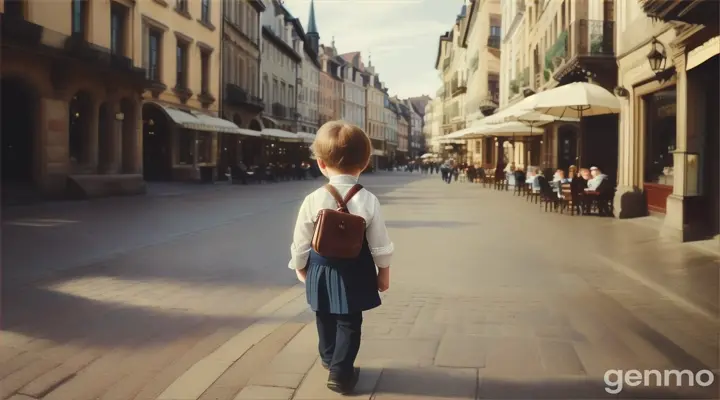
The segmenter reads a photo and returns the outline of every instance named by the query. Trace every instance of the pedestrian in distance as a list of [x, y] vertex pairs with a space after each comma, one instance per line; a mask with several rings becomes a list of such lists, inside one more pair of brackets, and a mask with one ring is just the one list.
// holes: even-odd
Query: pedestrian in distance
[[331, 121], [321, 126], [311, 147], [322, 175], [329, 179], [329, 184], [308, 195], [301, 205], [294, 232], [289, 268], [294, 269], [299, 280], [305, 283], [307, 301], [315, 313], [319, 340], [318, 348], [323, 367], [329, 370], [327, 388], [344, 395], [352, 392], [358, 380], [360, 369], [353, 366], [360, 347], [363, 312], [382, 305], [379, 293], [388, 290], [390, 282], [390, 261], [395, 248], [389, 236], [377, 197], [357, 183], [359, 175], [368, 165], [372, 150], [371, 140], [361, 128], [341, 121]]

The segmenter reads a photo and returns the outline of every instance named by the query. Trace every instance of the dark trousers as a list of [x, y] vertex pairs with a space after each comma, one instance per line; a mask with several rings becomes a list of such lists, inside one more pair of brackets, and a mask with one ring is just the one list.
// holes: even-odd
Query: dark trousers
[[321, 312], [316, 312], [316, 321], [319, 339], [319, 351], [322, 361], [329, 366], [330, 372], [337, 375], [349, 374], [353, 372], [355, 360], [359, 351], [361, 339], [361, 330], [363, 318], [361, 312], [350, 314], [333, 314]]

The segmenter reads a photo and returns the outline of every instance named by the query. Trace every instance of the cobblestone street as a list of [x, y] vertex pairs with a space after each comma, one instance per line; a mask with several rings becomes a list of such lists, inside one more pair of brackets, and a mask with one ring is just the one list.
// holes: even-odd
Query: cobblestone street
[[[691, 244], [666, 242], [648, 220], [621, 220], [545, 213], [525, 199], [470, 183], [444, 185], [436, 174], [381, 173], [363, 178], [363, 184], [379, 196], [395, 248], [390, 291], [383, 295], [383, 306], [366, 314], [358, 365], [363, 369], [355, 398], [383, 400], [415, 399], [582, 398], [718, 398], [719, 255]], [[192, 190], [159, 189], [149, 196], [36, 206], [6, 210], [3, 221], [3, 295], [0, 349], [0, 390], [3, 399], [92, 400], [96, 399], [231, 400], [292, 399], [315, 400], [340, 398], [325, 388], [327, 376], [318, 359], [314, 318], [307, 310], [303, 288], [286, 267], [292, 227], [302, 198], [320, 184], [320, 180], [257, 186], [198, 187]], [[607, 393], [603, 376], [607, 370], [713, 370], [716, 382], [709, 387], [672, 384], [668, 387], [625, 385], [617, 396]]]

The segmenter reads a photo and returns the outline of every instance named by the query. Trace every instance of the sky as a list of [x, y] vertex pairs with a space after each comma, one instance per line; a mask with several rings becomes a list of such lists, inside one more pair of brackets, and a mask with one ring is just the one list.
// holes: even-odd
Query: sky
[[[463, 0], [315, 0], [316, 21], [322, 44], [330, 45], [333, 35], [339, 54], [361, 50], [366, 65], [370, 54], [376, 71], [389, 89], [389, 93], [403, 98], [424, 95], [434, 96], [441, 82], [434, 67], [437, 54], [439, 36], [452, 28], [463, 4]], [[308, 21], [310, 0], [284, 0], [285, 6], [294, 16], [299, 17], [306, 30]]]

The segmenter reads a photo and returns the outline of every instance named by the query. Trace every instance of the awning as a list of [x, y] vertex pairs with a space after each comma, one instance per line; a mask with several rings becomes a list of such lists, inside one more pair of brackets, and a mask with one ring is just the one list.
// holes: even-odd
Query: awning
[[250, 136], [259, 137], [261, 132], [253, 130], [240, 128], [232, 122], [230, 121], [211, 116], [198, 112], [193, 112], [193, 115], [205, 125], [214, 127], [214, 131], [222, 133], [236, 134]]
[[[275, 120], [275, 119], [268, 116], [263, 115], [261, 118], [266, 120], [270, 122], [271, 124], [275, 126], [279, 126], [281, 125], [279, 121]], [[270, 129], [269, 127], [268, 129]]]
[[299, 142], [303, 141], [303, 138], [294, 133], [278, 129], [264, 129], [261, 131], [261, 135], [269, 138], [287, 142]]
[[232, 122], [195, 111], [187, 111], [177, 108], [155, 102], [151, 102], [161, 108], [174, 123], [186, 129], [210, 132], [216, 132], [238, 134], [243, 134], [251, 136], [259, 136], [259, 132], [239, 128]]
[[315, 134], [304, 132], [299, 132], [298, 131], [297, 136], [301, 138], [303, 142], [311, 144], [314, 142], [315, 138]]

